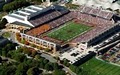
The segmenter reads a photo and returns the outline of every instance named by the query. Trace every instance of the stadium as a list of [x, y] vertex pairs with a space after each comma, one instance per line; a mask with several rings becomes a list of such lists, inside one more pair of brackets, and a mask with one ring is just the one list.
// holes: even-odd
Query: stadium
[[35, 6], [33, 5], [31, 6], [30, 6], [21, 10], [19, 10], [3, 17], [3, 18], [7, 19], [8, 23], [7, 26], [13, 28], [17, 27], [19, 26], [23, 28], [21, 32], [20, 31], [21, 38], [22, 38], [29, 42], [41, 47], [50, 49], [55, 55], [56, 51], [58, 51], [67, 46], [73, 45], [75, 46], [79, 44], [84, 45], [84, 49], [82, 45], [81, 47], [85, 50], [91, 46], [92, 46], [96, 45], [98, 41], [104, 38], [110, 34], [115, 32], [120, 28], [118, 23], [116, 24], [113, 18], [114, 17], [114, 13], [109, 11], [104, 10], [100, 8], [90, 7], [88, 7], [84, 5], [80, 6], [79, 8], [74, 10], [70, 10], [62, 6], [57, 5], [53, 5], [49, 7], [44, 8], [39, 6]]

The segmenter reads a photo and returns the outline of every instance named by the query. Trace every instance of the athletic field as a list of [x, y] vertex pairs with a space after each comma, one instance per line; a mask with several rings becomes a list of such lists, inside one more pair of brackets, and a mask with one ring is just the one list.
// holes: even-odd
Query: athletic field
[[120, 75], [120, 67], [118, 66], [113, 65], [103, 61], [99, 60], [95, 58], [93, 58], [91, 59], [82, 65], [80, 66], [84, 68], [83, 69], [88, 71], [88, 75]]
[[64, 25], [64, 26], [57, 29], [53, 31], [51, 31], [51, 32], [47, 34], [47, 36], [55, 39], [63, 41], [67, 41], [72, 39], [81, 34], [81, 33], [85, 33], [83, 32], [87, 31], [91, 29], [91, 27], [81, 24], [78, 24], [73, 22], [69, 22]]

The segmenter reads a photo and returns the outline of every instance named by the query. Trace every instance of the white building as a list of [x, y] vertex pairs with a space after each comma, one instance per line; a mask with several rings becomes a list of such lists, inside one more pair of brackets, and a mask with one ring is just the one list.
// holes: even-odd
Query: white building
[[[92, 6], [92, 7], [94, 6], [99, 8], [107, 9], [107, 8], [111, 8], [112, 10], [117, 10], [118, 9], [120, 10], [120, 5], [117, 2], [114, 2], [114, 1], [116, 1], [116, 0], [73, 0], [73, 2], [72, 2], [73, 4], [77, 4], [77, 5], [86, 5], [86, 6]], [[114, 3], [113, 2], [114, 2]]]
[[7, 23], [12, 23], [17, 22], [22, 23], [31, 27], [35, 27], [35, 25], [30, 22], [29, 19], [41, 13], [42, 12], [44, 11], [42, 9], [44, 8], [36, 5], [32, 5], [30, 6], [29, 6], [23, 9], [21, 9], [17, 11], [13, 11], [13, 13], [9, 13], [9, 14], [3, 17], [4, 18], [9, 22]]

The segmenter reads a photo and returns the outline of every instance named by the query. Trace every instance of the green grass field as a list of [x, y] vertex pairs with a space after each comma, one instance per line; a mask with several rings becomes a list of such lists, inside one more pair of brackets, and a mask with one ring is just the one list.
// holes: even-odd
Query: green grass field
[[95, 58], [93, 58], [91, 59], [82, 65], [80, 66], [84, 68], [83, 69], [88, 71], [89, 73], [89, 75], [120, 75], [120, 67], [118, 66], [113, 65], [109, 63], [99, 60]]
[[63, 41], [67, 41], [72, 39], [80, 34], [85, 32], [86, 31], [90, 30], [92, 28], [90, 27], [82, 24], [78, 24], [73, 22], [67, 22], [69, 23], [65, 23], [67, 24], [59, 29], [52, 31], [46, 35], [52, 38], [57, 39]]

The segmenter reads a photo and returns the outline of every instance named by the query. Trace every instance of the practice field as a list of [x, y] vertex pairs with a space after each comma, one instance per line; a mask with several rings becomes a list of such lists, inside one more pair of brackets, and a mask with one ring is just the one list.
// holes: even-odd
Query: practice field
[[85, 33], [83, 32], [87, 31], [91, 29], [91, 27], [81, 24], [78, 24], [73, 22], [70, 22], [66, 23], [63, 27], [56, 29], [58, 30], [51, 31], [51, 32], [47, 34], [47, 36], [55, 39], [63, 41], [67, 41], [72, 39], [81, 34], [81, 33]]
[[99, 60], [95, 58], [93, 58], [91, 59], [82, 65], [80, 66], [84, 68], [83, 69], [88, 71], [88, 75], [120, 75], [120, 67], [118, 66], [113, 65], [109, 63]]

